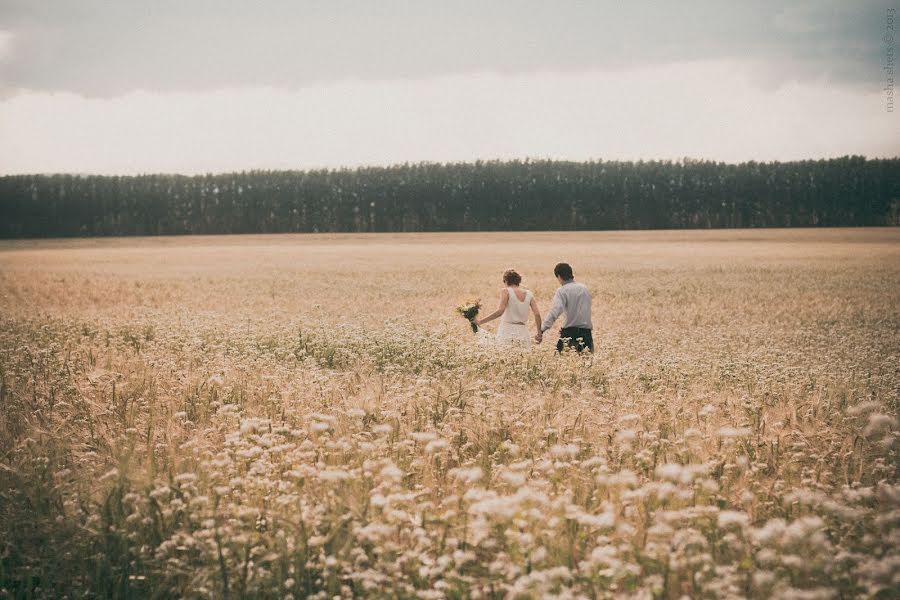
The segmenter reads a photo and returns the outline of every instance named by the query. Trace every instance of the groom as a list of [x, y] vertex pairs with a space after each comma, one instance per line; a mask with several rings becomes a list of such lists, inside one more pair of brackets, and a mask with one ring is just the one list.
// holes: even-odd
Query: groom
[[566, 345], [573, 348], [579, 353], [586, 349], [593, 353], [594, 349], [592, 337], [591, 306], [591, 297], [586, 285], [574, 281], [573, 271], [570, 265], [566, 263], [558, 263], [554, 269], [554, 273], [560, 285], [555, 294], [548, 314], [542, 324], [541, 330], [535, 338], [536, 343], [541, 343], [545, 331], [549, 329], [560, 315], [565, 311], [566, 315], [564, 325], [560, 331], [560, 336], [557, 346], [557, 351], [561, 353]]

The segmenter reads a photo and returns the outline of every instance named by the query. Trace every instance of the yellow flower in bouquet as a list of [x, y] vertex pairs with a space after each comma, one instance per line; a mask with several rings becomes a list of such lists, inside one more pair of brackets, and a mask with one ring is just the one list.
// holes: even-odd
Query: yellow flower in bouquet
[[479, 327], [473, 322], [479, 313], [481, 306], [480, 300], [467, 302], [457, 307], [456, 311], [469, 321], [472, 328], [473, 333], [477, 333]]

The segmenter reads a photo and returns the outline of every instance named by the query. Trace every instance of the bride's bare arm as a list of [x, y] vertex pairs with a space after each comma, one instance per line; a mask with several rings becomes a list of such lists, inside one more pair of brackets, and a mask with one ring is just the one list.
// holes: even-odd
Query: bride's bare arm
[[541, 331], [541, 323], [542, 321], [540, 311], [535, 298], [533, 296], [531, 299], [530, 305], [533, 315], [535, 319], [536, 327], [539, 334]]
[[538, 340], [543, 337], [542, 336], [541, 328], [542, 322], [540, 311], [535, 298], [532, 296], [530, 304], [531, 309], [535, 319], [537, 333], [535, 339]]
[[509, 293], [507, 289], [503, 289], [501, 292], [499, 309], [482, 319], [475, 319], [474, 322], [477, 325], [482, 325], [501, 316], [505, 310], [509, 299]]

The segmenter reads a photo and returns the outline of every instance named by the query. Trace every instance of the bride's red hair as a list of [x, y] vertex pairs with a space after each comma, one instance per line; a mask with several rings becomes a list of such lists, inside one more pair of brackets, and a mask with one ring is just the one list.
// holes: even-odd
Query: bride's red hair
[[504, 271], [502, 279], [505, 285], [519, 285], [522, 279], [521, 275], [514, 269], [508, 269]]

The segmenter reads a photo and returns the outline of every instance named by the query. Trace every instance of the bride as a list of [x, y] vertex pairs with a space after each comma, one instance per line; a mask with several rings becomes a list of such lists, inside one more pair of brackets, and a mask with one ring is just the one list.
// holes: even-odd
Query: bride
[[541, 316], [535, 299], [531, 291], [520, 287], [522, 276], [513, 269], [507, 269], [503, 274], [502, 279], [506, 287], [501, 290], [499, 308], [493, 313], [481, 319], [475, 319], [474, 323], [479, 326], [495, 319], [501, 317], [495, 340], [500, 344], [508, 344], [523, 348], [530, 348], [532, 341], [527, 324], [529, 308], [534, 316], [538, 333], [540, 337]]

